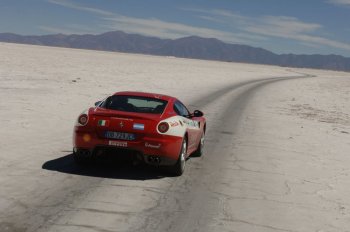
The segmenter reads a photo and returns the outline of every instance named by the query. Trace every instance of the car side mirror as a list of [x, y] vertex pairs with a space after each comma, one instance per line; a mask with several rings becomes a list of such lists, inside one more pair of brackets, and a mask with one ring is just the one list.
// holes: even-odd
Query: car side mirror
[[192, 115], [194, 116], [192, 117], [202, 117], [204, 115], [202, 111], [196, 110], [195, 110]]
[[95, 106], [99, 106], [100, 105], [102, 101], [97, 101], [96, 103], [95, 101]]

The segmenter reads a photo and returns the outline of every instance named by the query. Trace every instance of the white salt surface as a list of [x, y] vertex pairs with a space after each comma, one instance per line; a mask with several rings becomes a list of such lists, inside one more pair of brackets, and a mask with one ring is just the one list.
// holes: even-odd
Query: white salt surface
[[[350, 186], [349, 182], [350, 166], [350, 104], [350, 73], [302, 69], [294, 69], [271, 66], [243, 64], [104, 52], [0, 43], [0, 187], [0, 228], [32, 228], [45, 223], [45, 232], [49, 228], [53, 231], [95, 231], [99, 229], [125, 231], [131, 228], [138, 228], [138, 222], [147, 220], [139, 215], [156, 206], [160, 197], [177, 181], [172, 178], [154, 179], [141, 181], [82, 176], [42, 169], [42, 165], [49, 160], [57, 159], [70, 153], [73, 124], [79, 113], [97, 101], [114, 92], [126, 90], [152, 92], [176, 96], [185, 103], [190, 103], [203, 96], [232, 84], [250, 80], [306, 74], [316, 77], [278, 82], [258, 89], [245, 109], [239, 126], [229, 145], [232, 152], [220, 171], [223, 176], [212, 186], [219, 193], [223, 208], [208, 226], [214, 231], [347, 231], [350, 227]], [[213, 103], [203, 108], [213, 126], [215, 118], [227, 105], [223, 99], [223, 103]], [[102, 213], [101, 209], [118, 212], [118, 216]], [[39, 212], [49, 213], [49, 220]], [[83, 186], [83, 182], [89, 183], [90, 187]], [[200, 165], [201, 160], [191, 163]], [[190, 165], [187, 175], [192, 173]]]

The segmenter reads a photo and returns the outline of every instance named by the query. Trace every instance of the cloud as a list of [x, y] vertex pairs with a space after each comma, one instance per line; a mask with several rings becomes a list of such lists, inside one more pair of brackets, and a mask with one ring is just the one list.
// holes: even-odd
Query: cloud
[[328, 4], [329, 3], [337, 5], [350, 5], [350, 0], [328, 0]]
[[[314, 45], [312, 47], [319, 46], [317, 47], [326, 46], [341, 49], [350, 50], [350, 44], [345, 43], [322, 37], [316, 34], [324, 28], [320, 24], [304, 22], [294, 17], [278, 16], [247, 17], [231, 11], [215, 9], [207, 10], [186, 8], [182, 10], [195, 12], [199, 13], [200, 18], [214, 22], [226, 22], [226, 26], [232, 30], [240, 30], [244, 34], [246, 33], [256, 37], [261, 36], [265, 39], [271, 37], [289, 39], [295, 40], [304, 45], [310, 44]], [[350, 0], [331, 0], [333, 1], [346, 2], [350, 4]], [[201, 14], [207, 14], [204, 16]]]
[[74, 9], [82, 11], [84, 11], [101, 15], [108, 16], [114, 15], [112, 14], [114, 13], [107, 11], [96, 8], [88, 7], [76, 4], [70, 1], [66, 0], [46, 0], [50, 3], [58, 5], [65, 7]]
[[350, 44], [340, 42], [326, 38], [318, 36], [311, 34], [322, 28], [322, 26], [318, 24], [310, 23], [306, 23], [299, 20], [297, 18], [281, 16], [267, 16], [260, 19], [260, 24], [251, 25], [246, 27], [245, 30], [249, 32], [267, 36], [269, 36], [290, 39], [296, 40], [300, 42], [306, 43], [310, 43], [321, 46], [327, 46], [342, 49], [350, 50]]
[[[188, 11], [196, 13], [200, 13], [201, 15], [197, 17], [206, 19], [210, 21], [218, 21], [218, 20], [222, 22], [224, 20], [228, 24], [227, 18], [228, 19], [233, 20], [229, 22], [234, 24], [241, 23], [246, 23], [244, 22], [251, 20], [247, 17], [237, 13], [231, 11], [219, 9], [210, 9], [210, 10], [194, 8], [177, 8], [184, 11]], [[204, 13], [205, 16], [203, 16]]]
[[197, 17], [208, 21], [210, 21], [220, 23], [225, 23], [224, 21], [211, 16], [210, 16], [201, 15]]

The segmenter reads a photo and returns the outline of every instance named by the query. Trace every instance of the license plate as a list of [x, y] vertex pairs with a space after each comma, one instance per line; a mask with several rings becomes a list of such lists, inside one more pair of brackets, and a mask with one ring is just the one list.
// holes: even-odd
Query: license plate
[[109, 141], [109, 145], [112, 146], [123, 147], [127, 147], [128, 145], [126, 141]]
[[127, 140], [132, 141], [130, 140], [135, 140], [135, 135], [131, 133], [115, 132], [110, 131], [106, 131], [105, 133], [105, 137], [111, 139], [123, 140]]

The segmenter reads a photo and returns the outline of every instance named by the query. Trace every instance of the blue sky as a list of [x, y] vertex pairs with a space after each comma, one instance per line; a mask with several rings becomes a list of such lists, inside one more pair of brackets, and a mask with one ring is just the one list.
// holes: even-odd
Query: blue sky
[[337, 54], [350, 57], [350, 0], [190, 0], [69, 0], [0, 0], [0, 32], [9, 32], [27, 35], [37, 35], [63, 33], [68, 34], [96, 34], [114, 30], [121, 30], [126, 32], [172, 39], [193, 35], [211, 38], [217, 38], [225, 42], [243, 44], [264, 48], [279, 54], [284, 53], [307, 54]]

